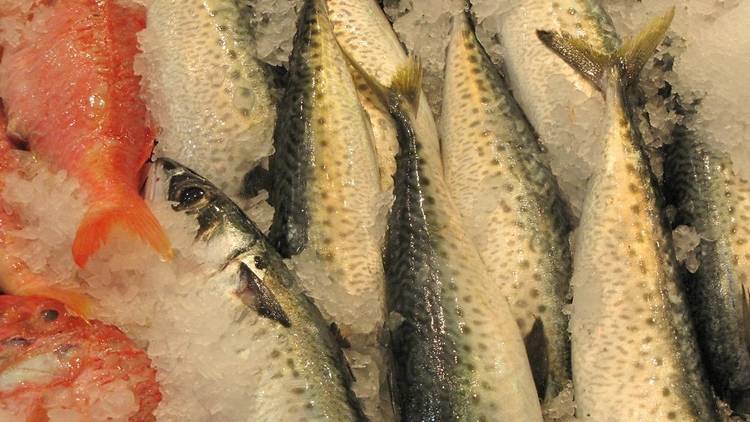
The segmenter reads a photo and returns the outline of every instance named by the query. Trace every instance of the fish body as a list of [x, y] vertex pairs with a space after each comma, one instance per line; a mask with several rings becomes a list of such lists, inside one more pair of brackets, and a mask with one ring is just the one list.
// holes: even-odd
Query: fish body
[[612, 56], [572, 34], [539, 32], [540, 38], [601, 90], [606, 100], [607, 129], [602, 160], [595, 172], [585, 201], [577, 234], [573, 278], [573, 307], [571, 319], [573, 375], [578, 419], [596, 421], [628, 421], [639, 420], [662, 421], [718, 421], [711, 389], [705, 378], [693, 327], [677, 271], [670, 234], [662, 208], [663, 204], [639, 134], [632, 121], [634, 111], [626, 92], [663, 37], [673, 17], [674, 10], [656, 19], [640, 34], [622, 45]]
[[[269, 236], [284, 257], [305, 254], [330, 277], [332, 283], [347, 296], [360, 316], [367, 315], [355, 329], [353, 319], [337, 321], [344, 332], [370, 332], [383, 318], [383, 275], [380, 253], [381, 234], [377, 233], [377, 206], [380, 195], [380, 177], [368, 119], [360, 104], [347, 63], [334, 38], [324, 3], [318, 0], [308, 0], [302, 9], [290, 65], [290, 82], [279, 109], [279, 117], [275, 132], [276, 151], [271, 168], [274, 186], [272, 196], [276, 211]], [[319, 296], [326, 292], [313, 292]]]
[[[483, 26], [490, 34], [499, 36], [502, 41], [502, 56], [507, 78], [514, 96], [551, 154], [551, 165], [574, 208], [579, 209], [586, 190], [578, 181], [587, 179], [590, 175], [594, 164], [587, 157], [599, 157], [602, 146], [599, 138], [604, 131], [604, 102], [596, 90], [552, 52], [548, 51], [535, 35], [536, 30], [563, 31], [582, 37], [602, 51], [612, 52], [620, 45], [611, 20], [597, 0], [524, 0], [516, 5], [500, 18], [497, 26], [493, 26], [489, 19]], [[493, 1], [480, 0], [473, 5], [475, 10], [485, 7], [492, 7]]]
[[88, 420], [155, 421], [154, 411], [162, 398], [150, 358], [117, 328], [95, 320], [88, 321], [69, 313], [62, 303], [47, 298], [0, 295], [0, 403], [0, 421]]
[[270, 82], [268, 73], [256, 57], [250, 28], [251, 14], [249, 5], [233, 0], [209, 1], [186, 1], [169, 0], [152, 2], [147, 9], [148, 27], [138, 34], [142, 53], [139, 57], [149, 108], [160, 130], [155, 154], [177, 160], [202, 174], [227, 193], [235, 197], [241, 193], [242, 178], [255, 164], [272, 153], [272, 134], [275, 116], [275, 107], [269, 87]]
[[64, 170], [77, 179], [88, 194], [88, 208], [73, 242], [73, 255], [77, 264], [82, 267], [105, 241], [114, 226], [120, 226], [144, 239], [154, 249], [167, 258], [171, 255], [170, 244], [162, 229], [138, 193], [142, 180], [142, 167], [153, 149], [154, 132], [149, 123], [146, 108], [139, 98], [139, 79], [134, 73], [133, 62], [137, 49], [136, 33], [145, 26], [145, 12], [142, 7], [121, 4], [114, 0], [73, 0], [38, 6], [15, 44], [3, 39], [4, 53], [0, 68], [0, 93], [7, 111], [9, 133], [27, 142], [32, 152], [58, 170]]
[[570, 345], [568, 337], [568, 318], [562, 311], [568, 301], [569, 280], [572, 270], [568, 238], [570, 228], [555, 177], [544, 162], [543, 153], [532, 128], [512, 96], [505, 82], [478, 41], [466, 15], [454, 17], [446, 61], [446, 70], [441, 121], [441, 148], [447, 184], [460, 211], [469, 237], [474, 240], [492, 280], [496, 280], [508, 301], [526, 343], [537, 386], [542, 397], [554, 398], [570, 380]]
[[394, 376], [397, 401], [403, 420], [415, 421], [440, 420], [489, 420], [542, 421], [541, 410], [520, 333], [506, 301], [496, 284], [490, 278], [478, 253], [463, 229], [459, 214], [445, 184], [436, 137], [431, 138], [418, 128], [416, 108], [419, 96], [419, 65], [410, 63], [395, 76], [388, 102], [398, 129], [399, 149], [394, 191], [395, 199], [389, 216], [384, 256], [387, 284], [387, 302], [391, 322], [391, 343], [395, 364]]
[[747, 241], [748, 230], [743, 223], [750, 214], [750, 183], [738, 174], [727, 154], [718, 151], [702, 141], [698, 132], [680, 127], [672, 145], [668, 146], [665, 162], [664, 185], [669, 201], [677, 207], [676, 225], [688, 225], [694, 228], [701, 237], [697, 252], [699, 266], [695, 272], [685, 271], [688, 300], [696, 326], [699, 341], [713, 382], [720, 396], [729, 402], [735, 411], [747, 414], [750, 410], [750, 354], [748, 290], [748, 272], [750, 268], [750, 246]]
[[205, 302], [206, 306], [216, 306], [212, 312], [216, 330], [245, 323], [245, 353], [253, 358], [242, 363], [253, 368], [257, 391], [248, 402], [244, 417], [260, 421], [293, 420], [320, 420], [353, 421], [364, 420], [358, 402], [349, 388], [352, 381], [342, 353], [333, 332], [313, 303], [305, 296], [297, 279], [262, 233], [228, 197], [204, 178], [175, 162], [164, 158], [156, 161], [148, 182], [148, 197], [153, 204], [170, 203], [172, 212], [190, 220], [190, 230], [195, 232], [194, 248], [201, 251], [212, 271], [207, 281], [213, 293]]
[[[366, 81], [372, 79], [382, 86], [388, 86], [397, 70], [407, 58], [406, 52], [383, 11], [376, 0], [326, 0], [331, 22], [338, 44], [355, 69], [354, 74], [362, 104], [368, 115], [372, 124], [376, 149], [380, 165], [381, 177], [387, 192], [391, 193], [395, 168], [395, 155], [398, 150], [395, 125], [388, 110], [388, 106]], [[418, 109], [418, 126], [432, 137], [437, 136], [437, 128], [425, 95], [421, 94], [420, 103], [424, 105]]]

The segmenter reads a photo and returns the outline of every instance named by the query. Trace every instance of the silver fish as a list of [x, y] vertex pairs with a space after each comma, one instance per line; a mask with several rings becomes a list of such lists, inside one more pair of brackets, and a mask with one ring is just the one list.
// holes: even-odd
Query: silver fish
[[[276, 152], [271, 166], [274, 182], [272, 199], [276, 206], [270, 237], [283, 256], [290, 257], [308, 251], [334, 282], [350, 295], [352, 308], [373, 314], [364, 330], [370, 330], [383, 316], [383, 274], [380, 256], [380, 237], [377, 233], [377, 208], [380, 192], [380, 177], [368, 119], [360, 105], [347, 62], [336, 44], [323, 0], [307, 0], [301, 12], [297, 34], [290, 64], [290, 82], [279, 109], [279, 119], [275, 130]], [[351, 322], [341, 321], [344, 329]]]
[[686, 302], [677, 274], [670, 233], [667, 227], [658, 190], [636, 126], [631, 123], [634, 111], [625, 90], [635, 82], [641, 69], [661, 41], [674, 16], [674, 9], [654, 20], [642, 32], [610, 54], [574, 34], [539, 31], [538, 37], [604, 94], [608, 129], [605, 141], [603, 158], [594, 174], [589, 193], [585, 200], [576, 244], [573, 279], [573, 310], [571, 318], [573, 370], [577, 417], [583, 420], [600, 421], [714, 421], [718, 418], [711, 389], [705, 377]]
[[[376, 0], [326, 0], [336, 39], [342, 50], [354, 67], [355, 78], [362, 103], [372, 122], [375, 143], [380, 165], [381, 177], [387, 192], [392, 193], [393, 179], [395, 171], [395, 154], [398, 149], [395, 124], [390, 116], [387, 105], [383, 103], [378, 93], [368, 86], [367, 79], [373, 79], [381, 86], [388, 86], [397, 70], [407, 58], [405, 50], [380, 6]], [[421, 106], [418, 112], [418, 125], [431, 136], [437, 136], [437, 127], [425, 96], [421, 92], [420, 99]]]
[[[352, 380], [337, 339], [318, 310], [304, 294], [297, 278], [285, 265], [282, 259], [262, 233], [228, 197], [207, 180], [172, 160], [161, 158], [153, 165], [148, 188], [151, 202], [169, 202], [174, 212], [190, 216], [195, 232], [195, 248], [203, 248], [208, 263], [215, 265], [209, 287], [224, 295], [223, 309], [215, 311], [214, 319], [225, 315], [224, 325], [247, 324], [252, 328], [247, 338], [248, 348], [255, 354], [252, 364], [257, 367], [258, 398], [247, 406], [254, 411], [246, 419], [260, 421], [303, 420], [365, 421], [359, 403], [350, 389]], [[232, 318], [247, 313], [254, 315], [252, 320]]]
[[568, 238], [570, 226], [555, 178], [544, 162], [543, 153], [535, 134], [492, 62], [478, 41], [468, 17], [462, 14], [453, 18], [450, 42], [448, 48], [441, 120], [441, 148], [447, 183], [464, 220], [468, 235], [473, 239], [487, 267], [491, 279], [496, 280], [511, 305], [511, 310], [525, 339], [533, 373], [541, 397], [554, 398], [570, 380], [570, 343], [568, 337], [568, 318], [562, 311], [568, 301], [569, 280], [572, 270]]

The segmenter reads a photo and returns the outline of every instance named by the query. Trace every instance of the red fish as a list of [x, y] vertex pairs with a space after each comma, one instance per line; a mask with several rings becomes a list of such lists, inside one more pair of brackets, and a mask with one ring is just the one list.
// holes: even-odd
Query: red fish
[[145, 11], [143, 7], [114, 0], [53, 0], [37, 6], [21, 32], [20, 41], [2, 40], [4, 49], [0, 70], [0, 93], [8, 115], [8, 130], [13, 136], [26, 141], [33, 153], [55, 169], [65, 170], [77, 179], [88, 195], [88, 208], [76, 234], [73, 245], [73, 258], [81, 268], [104, 243], [113, 227], [120, 226], [137, 235], [168, 260], [171, 255], [170, 241], [138, 192], [143, 180], [143, 167], [154, 145], [154, 131], [150, 124], [146, 108], [139, 97], [140, 81], [133, 68], [134, 57], [138, 52], [136, 33], [145, 27]]
[[[64, 303], [73, 311], [80, 315], [87, 315], [91, 307], [90, 298], [81, 294], [60, 288], [58, 283], [54, 283], [42, 275], [32, 272], [24, 261], [17, 256], [21, 240], [12, 238], [8, 233], [23, 228], [18, 213], [0, 199], [0, 291], [9, 294], [24, 296], [34, 295], [52, 298]], [[11, 171], [16, 172], [20, 170], [18, 155], [5, 134], [6, 123], [0, 103], [0, 190], [2, 190], [5, 176]]]
[[155, 421], [153, 412], [162, 398], [149, 357], [118, 329], [95, 320], [88, 321], [67, 313], [63, 304], [50, 299], [0, 295], [0, 403], [0, 420], [35, 421], [62, 420], [108, 420]]

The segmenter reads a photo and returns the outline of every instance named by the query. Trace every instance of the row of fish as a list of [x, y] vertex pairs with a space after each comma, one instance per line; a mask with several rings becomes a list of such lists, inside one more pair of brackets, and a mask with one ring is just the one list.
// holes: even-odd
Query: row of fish
[[[0, 93], [8, 116], [8, 132], [53, 168], [67, 170], [88, 193], [90, 206], [73, 244], [74, 260], [83, 267], [103, 244], [111, 228], [120, 224], [143, 238], [166, 258], [173, 253], [162, 228], [136, 192], [157, 131], [139, 97], [142, 72], [152, 114], [161, 129], [156, 155], [171, 156], [202, 173], [206, 178], [168, 158], [157, 159], [147, 179], [147, 198], [151, 208], [168, 203], [175, 214], [189, 215], [196, 243], [207, 249], [218, 302], [227, 308], [222, 325], [237, 324], [235, 315], [252, 309], [257, 316], [250, 327], [262, 394], [253, 407], [254, 420], [360, 420], [387, 417], [389, 401], [363, 406], [355, 396], [361, 383], [348, 367], [342, 345], [390, 368], [376, 374], [376, 388], [392, 392], [396, 413], [404, 420], [542, 420], [540, 400], [547, 405], [573, 380], [577, 415], [582, 420], [719, 420], [713, 389], [741, 413], [747, 409], [744, 394], [749, 387], [745, 311], [744, 228], [741, 227], [747, 183], [737, 179], [726, 156], [707, 149], [685, 129], [668, 153], [664, 190], [678, 209], [677, 223], [695, 226], [707, 239], [700, 246], [702, 265], [696, 273], [681, 275], [672, 248], [660, 190], [634, 123], [633, 89], [641, 68], [661, 41], [673, 12], [650, 23], [640, 35], [621, 43], [602, 27], [608, 18], [596, 4], [574, 2], [588, 38], [540, 27], [535, 42], [552, 50], [602, 94], [608, 111], [604, 156], [591, 182], [571, 253], [568, 238], [573, 224], [534, 130], [478, 41], [467, 15], [455, 15], [446, 60], [442, 115], [437, 126], [421, 90], [419, 60], [407, 56], [375, 1], [307, 0], [300, 11], [286, 90], [274, 114], [268, 70], [254, 58], [244, 20], [250, 12], [232, 1], [193, 9], [173, 1], [126, 7], [115, 1], [55, 1], [16, 43], [6, 41], [0, 66]], [[239, 170], [261, 164], [272, 149], [261, 141], [275, 118], [270, 201], [276, 207], [268, 239], [232, 200], [241, 202], [247, 182]], [[6, 293], [47, 294], [45, 288], [28, 289], [28, 275], [11, 253], [13, 244], [5, 240], [0, 285]], [[337, 307], [319, 286], [335, 286], [358, 319], [337, 315]], [[138, 66], [136, 33], [144, 46], [155, 42], [167, 55], [145, 55]], [[80, 311], [86, 301], [67, 293], [53, 295]], [[218, 49], [203, 49], [219, 33]], [[708, 366], [713, 388], [705, 376], [701, 354]], [[69, 82], [64, 93], [54, 93], [62, 80]], [[0, 213], [3, 233], [13, 228]], [[568, 303], [573, 295], [569, 340]]]

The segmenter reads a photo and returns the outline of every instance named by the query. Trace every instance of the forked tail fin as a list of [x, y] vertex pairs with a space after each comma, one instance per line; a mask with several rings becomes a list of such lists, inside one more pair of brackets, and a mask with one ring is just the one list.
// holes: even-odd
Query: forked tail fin
[[148, 244], [165, 259], [171, 259], [172, 253], [170, 242], [158, 221], [141, 197], [135, 192], [128, 191], [119, 195], [115, 202], [95, 203], [88, 210], [79, 226], [72, 248], [74, 260], [79, 267], [85, 267], [89, 259], [104, 245], [112, 230], [115, 226], [119, 226], [136, 235]]
[[661, 42], [674, 17], [675, 8], [673, 7], [663, 15], [650, 21], [639, 34], [623, 43], [621, 47], [613, 54], [607, 54], [598, 50], [582, 39], [565, 32], [537, 31], [537, 36], [542, 42], [593, 84], [598, 89], [604, 93], [607, 73], [610, 69], [615, 68], [619, 76], [621, 85], [627, 87], [636, 80], [641, 70]]

